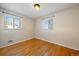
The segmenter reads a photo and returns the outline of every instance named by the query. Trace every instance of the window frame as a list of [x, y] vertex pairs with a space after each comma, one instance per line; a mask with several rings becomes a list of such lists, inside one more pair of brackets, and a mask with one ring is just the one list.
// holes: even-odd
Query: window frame
[[[46, 17], [48, 18], [43, 18], [42, 20], [42, 28], [46, 30], [49, 30], [53, 29], [53, 17]], [[49, 26], [46, 28], [43, 27], [44, 26], [43, 22], [44, 22], [47, 21], [49, 23], [47, 25]], [[50, 24], [50, 21], [52, 21], [52, 24]], [[51, 27], [50, 28], [50, 26], [51, 26]]]
[[[16, 30], [21, 29], [21, 18], [16, 16], [10, 15], [4, 15], [4, 28], [7, 30]], [[13, 28], [10, 28], [6, 27], [6, 20], [7, 22], [6, 17], [8, 16], [12, 16], [13, 18]], [[15, 27], [14, 21], [15, 23], [15, 18], [20, 18], [18, 19], [19, 21], [19, 28], [15, 28], [14, 25]]]

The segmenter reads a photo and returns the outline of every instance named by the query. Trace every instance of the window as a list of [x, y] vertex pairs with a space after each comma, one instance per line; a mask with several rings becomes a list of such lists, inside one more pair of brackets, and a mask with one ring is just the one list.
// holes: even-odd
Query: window
[[53, 27], [53, 19], [51, 18], [47, 18], [42, 21], [42, 25], [43, 29], [52, 29]]
[[20, 27], [20, 18], [19, 17], [9, 16], [5, 16], [5, 28], [8, 29], [19, 29]]

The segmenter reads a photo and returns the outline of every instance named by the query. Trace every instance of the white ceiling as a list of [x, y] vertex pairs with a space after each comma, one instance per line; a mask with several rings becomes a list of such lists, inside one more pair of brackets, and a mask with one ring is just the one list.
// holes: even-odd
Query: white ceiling
[[52, 13], [56, 12], [63, 9], [75, 6], [75, 5], [79, 5], [76, 3], [40, 3], [41, 8], [40, 9], [39, 11], [35, 10], [33, 7], [34, 4], [32, 3], [0, 3], [0, 7], [2, 7], [9, 10], [20, 13], [34, 19], [35, 18], [46, 15]]

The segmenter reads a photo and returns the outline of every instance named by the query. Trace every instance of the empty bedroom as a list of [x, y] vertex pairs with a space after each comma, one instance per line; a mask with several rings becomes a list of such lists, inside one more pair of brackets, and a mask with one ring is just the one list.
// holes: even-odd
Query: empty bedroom
[[0, 3], [0, 56], [79, 56], [79, 4], [77, 3]]

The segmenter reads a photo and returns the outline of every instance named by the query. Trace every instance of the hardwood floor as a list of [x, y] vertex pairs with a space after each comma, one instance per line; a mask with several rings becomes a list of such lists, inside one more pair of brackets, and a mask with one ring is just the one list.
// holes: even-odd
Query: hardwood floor
[[54, 44], [44, 41], [34, 38], [30, 40], [29, 40], [16, 44], [3, 48], [0, 49], [0, 56], [79, 56], [79, 51], [78, 51], [71, 49], [61, 46]]

